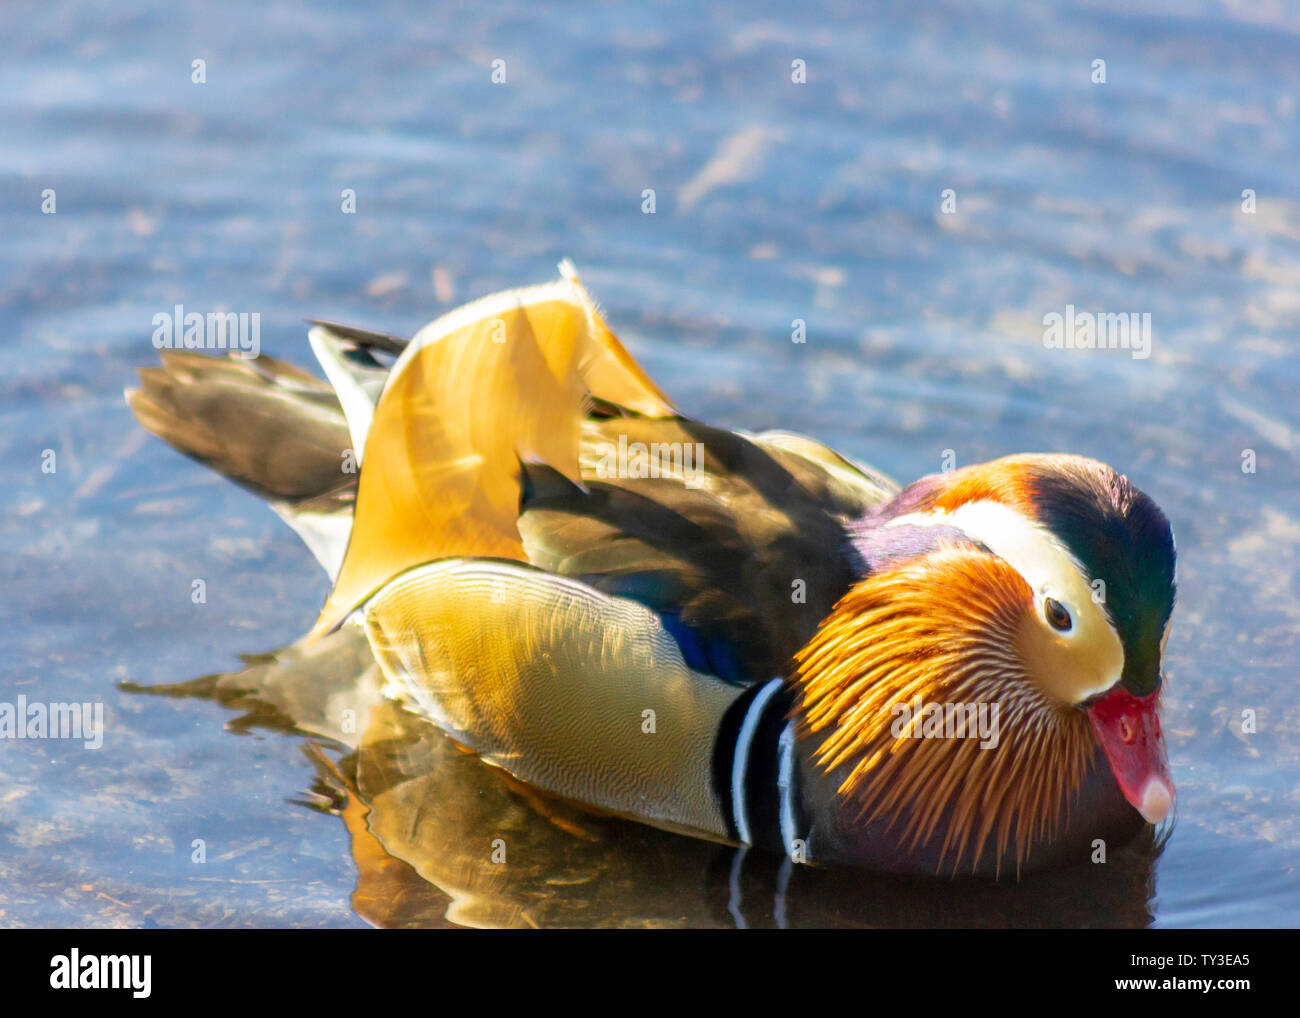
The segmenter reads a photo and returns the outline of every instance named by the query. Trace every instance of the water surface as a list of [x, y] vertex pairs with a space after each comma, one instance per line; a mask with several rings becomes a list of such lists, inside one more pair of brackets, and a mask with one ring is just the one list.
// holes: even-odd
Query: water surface
[[[1300, 18], [1281, 5], [1040, 4], [1014, 15], [995, 2], [912, 5], [675, 3], [638, 12], [610, 6], [227, 3], [211, 8], [130, 0], [112, 5], [9, 4], [0, 19], [0, 461], [7, 482], [0, 491], [0, 700], [103, 701], [108, 727], [100, 750], [65, 742], [0, 742], [0, 925], [393, 925], [1296, 925], [1300, 912], [1300, 710], [1296, 703], [1300, 525], [1300, 124]], [[1018, 451], [1070, 451], [1109, 461], [1159, 500], [1174, 524], [1181, 558], [1165, 717], [1179, 818], [1162, 851], [1139, 845], [1107, 865], [1006, 886], [936, 884], [801, 870], [786, 879], [773, 862], [625, 824], [542, 812], [529, 796], [381, 706], [374, 739], [359, 751], [284, 730], [285, 718], [240, 705], [130, 694], [119, 683], [162, 684], [241, 667], [236, 655], [286, 646], [314, 620], [327, 583], [308, 553], [264, 505], [140, 432], [121, 400], [136, 367], [154, 362], [151, 317], [175, 305], [260, 313], [263, 351], [308, 366], [303, 317], [316, 315], [407, 335], [437, 313], [498, 288], [547, 280], [560, 256], [574, 258], [616, 332], [688, 414], [736, 428], [782, 427], [811, 434], [901, 479]], [[1066, 309], [1151, 314], [1151, 355], [1045, 349], [1042, 316]], [[485, 869], [474, 831], [510, 830], [511, 866]], [[343, 189], [356, 191], [356, 214], [341, 212]]]

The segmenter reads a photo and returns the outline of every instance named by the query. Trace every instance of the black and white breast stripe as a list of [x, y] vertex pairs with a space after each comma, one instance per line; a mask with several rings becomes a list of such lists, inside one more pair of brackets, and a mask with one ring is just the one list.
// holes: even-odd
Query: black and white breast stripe
[[793, 853], [794, 842], [806, 836], [800, 801], [800, 792], [794, 745], [794, 725], [786, 719], [793, 700], [782, 679], [774, 679], [765, 684], [757, 684], [738, 697], [722, 720], [714, 753], [714, 788], [732, 836], [743, 844], [786, 853], [802, 861], [804, 853]]

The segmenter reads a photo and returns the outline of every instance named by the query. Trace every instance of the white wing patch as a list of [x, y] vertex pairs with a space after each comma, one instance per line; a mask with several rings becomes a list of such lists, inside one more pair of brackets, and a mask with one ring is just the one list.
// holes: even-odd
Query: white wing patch
[[298, 512], [283, 503], [271, 503], [272, 508], [299, 536], [332, 580], [336, 579], [348, 544], [353, 521], [351, 511], [326, 514], [322, 513]]
[[348, 368], [345, 358], [346, 347], [323, 327], [317, 326], [309, 330], [308, 337], [312, 349], [341, 403], [350, 433], [357, 464], [360, 465], [378, 397], [379, 386], [368, 388], [356, 374]]

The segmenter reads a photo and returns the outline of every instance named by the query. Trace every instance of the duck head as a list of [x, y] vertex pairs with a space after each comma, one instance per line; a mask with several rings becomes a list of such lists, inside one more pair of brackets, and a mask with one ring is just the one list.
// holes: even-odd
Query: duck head
[[1021, 455], [921, 479], [855, 527], [853, 542], [864, 572], [796, 659], [795, 686], [806, 770], [834, 791], [823, 798], [839, 853], [874, 859], [879, 852], [909, 853], [934, 865], [996, 872], [1010, 861], [1018, 869], [1072, 851], [1084, 857], [1097, 838], [1112, 838], [1166, 818], [1174, 797], [1158, 715], [1164, 650], [1175, 593], [1175, 545], [1169, 522], [1154, 502], [1104, 463], [1070, 455]]

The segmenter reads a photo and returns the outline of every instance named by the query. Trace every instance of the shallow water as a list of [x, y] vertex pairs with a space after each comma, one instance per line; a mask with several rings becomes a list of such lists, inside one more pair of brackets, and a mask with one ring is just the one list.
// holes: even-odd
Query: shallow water
[[[930, 6], [676, 4], [638, 13], [608, 7], [444, 6], [408, 14], [393, 6], [232, 2], [213, 10], [129, 1], [108, 8], [8, 5], [0, 20], [0, 417], [0, 621], [5, 635], [0, 700], [103, 701], [105, 744], [0, 741], [0, 924], [9, 925], [948, 925], [1295, 926], [1300, 919], [1300, 714], [1296, 699], [1300, 526], [1300, 182], [1300, 17], [1272, 5], [1039, 5], [1013, 17], [994, 2]], [[560, 256], [573, 257], [623, 341], [688, 414], [733, 427], [802, 430], [903, 479], [1020, 450], [1071, 451], [1109, 461], [1155, 497], [1174, 523], [1181, 560], [1164, 721], [1179, 795], [1177, 823], [1160, 853], [1138, 845], [1108, 866], [993, 887], [798, 870], [788, 880], [767, 860], [617, 822], [540, 813], [527, 794], [383, 707], [377, 737], [356, 753], [282, 730], [282, 717], [234, 726], [231, 706], [122, 690], [240, 668], [236, 655], [287, 645], [313, 622], [327, 583], [307, 552], [260, 502], [142, 434], [121, 400], [135, 367], [155, 363], [151, 318], [175, 305], [260, 313], [262, 350], [308, 366], [305, 315], [406, 334], [452, 305], [503, 287], [550, 279]], [[1044, 314], [1085, 311], [1151, 313], [1151, 356], [1044, 348]], [[511, 831], [511, 866], [486, 869], [476, 836], [487, 827]], [[356, 190], [356, 215], [340, 212], [342, 189]], [[792, 320], [807, 322], [807, 342], [791, 343]], [[206, 83], [190, 82], [194, 59], [206, 59]], [[806, 61], [807, 83], [791, 82], [792, 60]], [[206, 581], [206, 604], [191, 602], [193, 580]]]

